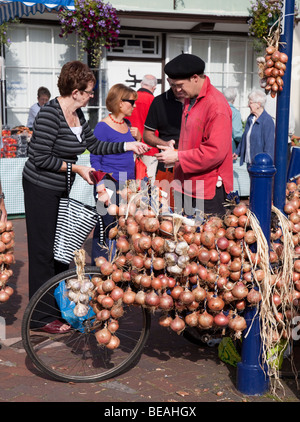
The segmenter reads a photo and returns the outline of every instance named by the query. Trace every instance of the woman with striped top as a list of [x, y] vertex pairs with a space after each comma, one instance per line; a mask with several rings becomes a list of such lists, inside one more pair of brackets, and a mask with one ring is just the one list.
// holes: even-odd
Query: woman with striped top
[[[91, 70], [84, 64], [78, 61], [74, 61], [65, 64], [62, 68], [58, 81], [60, 96], [52, 100], [42, 108], [35, 119], [31, 141], [29, 145], [28, 158], [23, 171], [23, 184], [28, 245], [29, 269], [29, 294], [30, 298], [41, 285], [56, 274], [66, 270], [68, 266], [59, 262], [54, 259], [53, 250], [59, 202], [61, 197], [66, 197], [66, 177], [67, 163], [72, 163], [72, 183], [77, 173], [90, 184], [94, 184], [90, 177], [90, 172], [93, 168], [76, 164], [78, 156], [88, 149], [91, 153], [100, 155], [124, 153], [126, 151], [132, 151], [138, 154], [142, 154], [150, 148], [145, 144], [137, 142], [123, 143], [99, 142], [85, 120], [81, 107], [85, 107], [92, 96], [95, 83], [95, 78]], [[69, 327], [61, 321], [48, 321], [43, 330], [50, 332], [65, 332]]]

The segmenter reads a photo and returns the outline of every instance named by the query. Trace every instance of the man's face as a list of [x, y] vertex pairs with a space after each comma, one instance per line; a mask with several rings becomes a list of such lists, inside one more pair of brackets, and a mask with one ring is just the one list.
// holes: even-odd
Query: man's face
[[179, 99], [180, 98], [192, 98], [197, 97], [200, 91], [199, 87], [200, 87], [198, 75], [193, 75], [193, 76], [187, 79], [174, 79], [168, 78], [168, 81], [173, 91], [175, 96]]

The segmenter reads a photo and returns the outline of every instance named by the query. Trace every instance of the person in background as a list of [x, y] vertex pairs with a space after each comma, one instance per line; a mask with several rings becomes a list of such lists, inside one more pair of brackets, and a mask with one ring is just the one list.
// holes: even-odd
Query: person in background
[[[178, 150], [178, 145], [180, 133], [182, 112], [185, 99], [183, 93], [177, 92], [172, 83], [168, 80], [170, 87], [167, 91], [155, 97], [150, 107], [145, 123], [145, 127], [143, 137], [145, 142], [152, 147], [159, 145], [169, 146]], [[156, 182], [168, 181], [170, 185], [174, 178], [173, 167], [166, 168], [163, 163], [158, 162], [156, 177]], [[172, 191], [165, 186], [161, 185], [162, 189], [166, 191], [169, 199], [169, 205], [172, 209], [174, 205], [174, 197]]]
[[204, 75], [205, 63], [200, 57], [190, 54], [183, 53], [166, 64], [164, 70], [178, 93], [182, 93], [186, 98], [182, 119], [178, 151], [166, 146], [159, 146], [163, 151], [157, 154], [158, 160], [166, 165], [175, 164], [174, 185], [175, 211], [181, 213], [183, 208], [186, 214], [192, 215], [200, 205], [205, 214], [213, 214], [222, 216], [226, 211], [224, 205], [227, 194], [233, 189], [232, 132], [232, 115], [230, 107], [223, 94], [212, 85], [208, 76]]
[[248, 105], [250, 109], [250, 114], [247, 119], [242, 139], [233, 155], [234, 160], [240, 157], [240, 165], [247, 163], [248, 168], [252, 162], [255, 156], [259, 153], [268, 153], [274, 161], [275, 135], [275, 126], [272, 118], [264, 109], [267, 97], [263, 91], [259, 89], [255, 89], [249, 94], [248, 98], [249, 100]]
[[240, 111], [234, 107], [234, 103], [238, 92], [236, 88], [232, 87], [229, 87], [224, 89], [223, 93], [229, 104], [232, 112], [232, 151], [235, 151], [238, 145], [241, 140], [243, 133], [243, 129], [241, 115]]
[[40, 108], [44, 106], [50, 99], [51, 95], [50, 91], [45, 87], [44, 88], [43, 86], [38, 89], [37, 94], [37, 103], [34, 104], [30, 107], [29, 112], [27, 123], [27, 127], [31, 129], [32, 129], [34, 121], [36, 117], [36, 116], [40, 110]]
[[1, 180], [0, 182], [0, 221], [2, 222], [6, 222], [7, 220], [7, 213], [4, 200], [5, 198], [5, 196], [3, 192], [2, 191]]
[[[94, 130], [94, 134], [99, 140], [114, 144], [118, 142], [123, 142], [130, 143], [136, 140], [141, 141], [142, 137], [139, 131], [136, 127], [130, 127], [130, 123], [127, 119], [133, 112], [138, 95], [135, 90], [122, 84], [116, 84], [110, 88], [106, 100], [106, 107], [110, 114], [97, 124]], [[92, 167], [96, 170], [100, 170], [111, 175], [116, 181], [114, 191], [115, 204], [117, 201], [116, 192], [123, 187], [127, 180], [135, 179], [135, 164], [133, 150], [121, 153], [112, 155], [101, 156], [101, 155], [90, 154], [90, 162]], [[95, 265], [95, 259], [100, 256], [108, 257], [108, 250], [99, 246], [99, 234], [100, 226], [98, 222], [94, 230], [92, 246], [92, 265]], [[114, 221], [114, 216], [106, 212], [102, 217], [103, 224], [105, 232], [105, 241], [107, 247], [109, 244], [108, 233]], [[101, 185], [106, 184], [108, 188], [112, 188], [112, 183], [107, 184], [106, 179], [97, 186], [98, 198], [100, 200], [99, 195], [101, 192], [102, 202], [106, 201], [106, 205], [110, 202], [109, 198], [105, 196]]]
[[[57, 274], [69, 268], [67, 265], [55, 260], [53, 251], [60, 198], [67, 197], [67, 169], [71, 166], [71, 184], [73, 184], [76, 174], [80, 176], [89, 184], [94, 185], [91, 175], [92, 167], [76, 164], [79, 155], [83, 153], [86, 149], [96, 155], [122, 153], [130, 151], [140, 154], [148, 150], [147, 146], [140, 142], [101, 142], [95, 137], [84, 116], [82, 108], [87, 106], [90, 98], [94, 95], [95, 77], [92, 71], [83, 63], [79, 61], [73, 61], [65, 64], [62, 68], [58, 80], [59, 97], [52, 99], [49, 103], [42, 107], [36, 118], [28, 151], [28, 157], [23, 170], [23, 185], [29, 261], [29, 298], [48, 280]], [[43, 320], [38, 320], [35, 327], [51, 333], [62, 333], [71, 328], [58, 318], [48, 315], [46, 306]], [[54, 296], [52, 302], [48, 304], [52, 309], [56, 309], [56, 304]]]
[[[157, 84], [157, 78], [152, 75], [148, 74], [143, 77], [141, 84], [141, 88], [137, 92], [138, 96], [137, 100], [135, 104], [136, 106], [131, 116], [128, 118], [131, 123], [133, 127], [137, 127], [142, 135], [143, 137], [144, 126], [149, 109], [151, 104], [154, 99], [154, 94]], [[158, 148], [152, 147], [148, 152], [143, 155], [142, 160], [147, 167], [147, 172], [148, 176], [151, 180], [152, 184], [154, 183], [157, 167], [157, 159], [154, 155], [158, 152]]]

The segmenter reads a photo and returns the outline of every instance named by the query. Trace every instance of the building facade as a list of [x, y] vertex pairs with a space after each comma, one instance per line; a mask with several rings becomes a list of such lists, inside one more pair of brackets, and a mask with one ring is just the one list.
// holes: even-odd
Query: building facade
[[[255, 87], [260, 87], [257, 73], [256, 56], [253, 50], [252, 41], [248, 36], [248, 16], [249, 0], [212, 0], [208, 2], [196, 0], [152, 0], [150, 5], [140, 0], [111, 1], [117, 10], [121, 23], [121, 33], [119, 39], [119, 46], [103, 53], [99, 74], [98, 89], [99, 95], [89, 106], [85, 112], [92, 111], [101, 119], [105, 113], [105, 99], [107, 91], [113, 84], [121, 82], [138, 89], [144, 73], [153, 73], [157, 78], [159, 83], [155, 95], [167, 89], [168, 85], [163, 70], [165, 63], [182, 52], [199, 55], [206, 63], [206, 73], [217, 88], [221, 91], [226, 87], [233, 86], [239, 90], [235, 105], [240, 110], [244, 121], [249, 114], [248, 101], [248, 94]], [[22, 18], [20, 24], [12, 25], [10, 29], [11, 46], [5, 50], [3, 97], [4, 103], [2, 121], [12, 127], [19, 125], [26, 125], [29, 107], [36, 101], [38, 87], [43, 85], [49, 89], [53, 97], [58, 95], [57, 85], [57, 77], [63, 64], [78, 57], [76, 37], [72, 36], [66, 40], [58, 36], [60, 30], [56, 11]], [[294, 50], [292, 84], [292, 98], [296, 124], [296, 132], [300, 133], [299, 113], [300, 109], [298, 96], [300, 71], [300, 31], [296, 24], [294, 36]]]

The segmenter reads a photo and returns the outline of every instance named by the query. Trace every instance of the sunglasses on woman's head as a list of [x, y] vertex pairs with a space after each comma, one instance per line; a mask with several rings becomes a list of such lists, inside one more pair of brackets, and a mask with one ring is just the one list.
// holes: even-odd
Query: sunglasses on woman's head
[[122, 99], [123, 102], [128, 102], [132, 105], [130, 106], [134, 106], [136, 100], [126, 99]]

